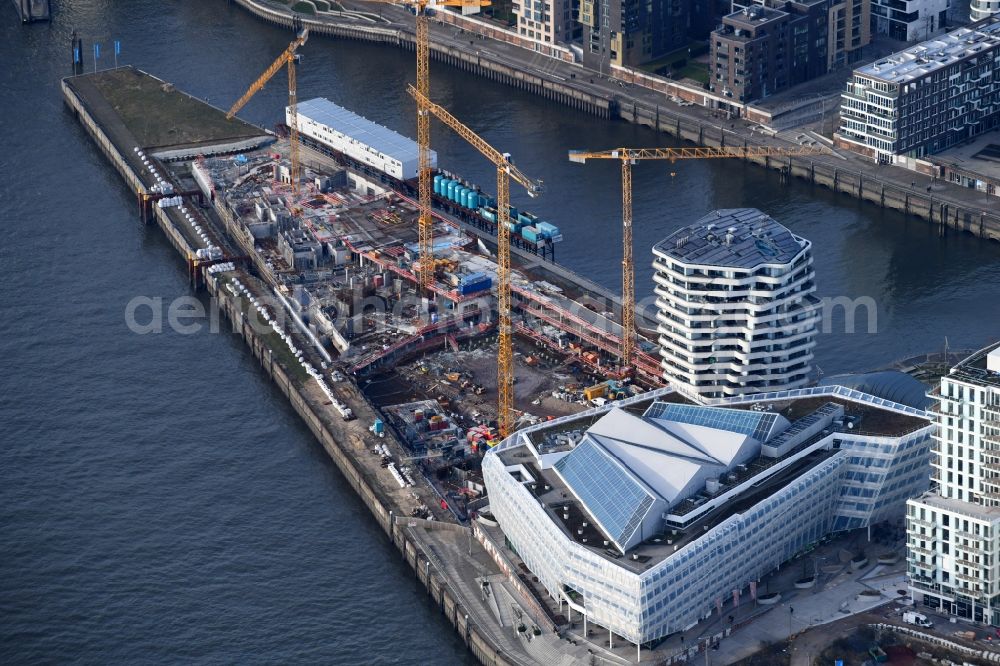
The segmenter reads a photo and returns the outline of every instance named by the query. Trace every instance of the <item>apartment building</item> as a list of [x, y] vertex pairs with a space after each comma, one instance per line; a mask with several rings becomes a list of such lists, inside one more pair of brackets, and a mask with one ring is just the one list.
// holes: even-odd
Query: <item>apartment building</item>
[[1000, 15], [911, 47], [868, 65], [856, 69], [842, 96], [840, 129], [834, 136], [837, 145], [865, 155], [881, 163], [895, 163], [898, 157], [919, 158], [955, 145], [1000, 126]]
[[835, 0], [783, 1], [766, 0], [762, 3], [734, 4], [736, 11], [722, 18], [722, 25], [711, 33], [709, 85], [711, 90], [741, 102], [748, 102], [766, 97], [827, 73], [831, 69], [860, 59], [863, 49], [870, 41], [869, 18], [870, 0]]
[[932, 411], [936, 418], [935, 444], [932, 450], [932, 490], [907, 502], [908, 567], [911, 591], [918, 604], [961, 617], [994, 625], [1000, 624], [1000, 347], [998, 343], [965, 359], [941, 379], [940, 387], [931, 394], [939, 402]]
[[513, 0], [512, 10], [517, 18], [516, 28], [520, 36], [548, 44], [568, 43], [578, 36], [579, 28], [575, 20], [575, 12], [579, 6], [579, 0]]
[[926, 40], [945, 29], [947, 24], [947, 10], [949, 6], [949, 0], [871, 0], [871, 29], [874, 34], [882, 34], [901, 41], [909, 41]]
[[810, 241], [794, 235], [776, 221], [755, 208], [717, 210], [654, 245], [654, 275], [661, 363], [664, 379], [680, 391], [699, 400], [805, 386], [811, 377], [816, 328], [819, 314]]
[[1000, 0], [971, 0], [970, 5], [970, 20], [974, 22], [988, 18], [995, 15], [1000, 14]]
[[579, 21], [583, 28], [582, 45], [584, 65], [594, 70], [608, 72], [611, 65], [637, 66], [687, 46], [694, 34], [690, 32], [698, 0], [650, 0], [643, 2], [636, 0], [580, 0]]
[[857, 62], [863, 57], [864, 49], [871, 42], [871, 14], [872, 4], [871, 0], [843, 0], [832, 3], [829, 12], [828, 26], [829, 26], [827, 58], [827, 68], [831, 70]]

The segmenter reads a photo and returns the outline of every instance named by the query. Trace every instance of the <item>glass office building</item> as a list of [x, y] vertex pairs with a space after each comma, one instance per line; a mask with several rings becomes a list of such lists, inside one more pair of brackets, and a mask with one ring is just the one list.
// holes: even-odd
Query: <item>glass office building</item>
[[720, 399], [705, 407], [681, 403], [669, 388], [520, 431], [486, 454], [483, 463], [490, 512], [504, 534], [512, 558], [519, 558], [563, 610], [641, 645], [686, 629], [748, 593], [748, 586], [830, 533], [904, 517], [905, 500], [926, 490], [931, 424], [923, 411], [841, 387], [830, 386]]

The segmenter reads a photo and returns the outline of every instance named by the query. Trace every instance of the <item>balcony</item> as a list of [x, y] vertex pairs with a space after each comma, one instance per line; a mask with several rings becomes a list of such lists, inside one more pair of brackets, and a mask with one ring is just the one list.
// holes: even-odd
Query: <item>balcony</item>
[[907, 545], [908, 552], [910, 551], [927, 556], [935, 556], [936, 554], [935, 552], [927, 549], [916, 546], [911, 545]]
[[[953, 529], [954, 534], [963, 538], [969, 539], [971, 541], [980, 542], [985, 538], [981, 536], [973, 533], [967, 532], [957, 529]], [[982, 492], [980, 495], [984, 495]]]
[[911, 523], [931, 528], [932, 530], [937, 527], [935, 523], [925, 520], [907, 515], [906, 520]]
[[[966, 545], [956, 544], [955, 549], [972, 555], [974, 556], [990, 552], [970, 545]], [[969, 562], [970, 565], [975, 563]], [[969, 560], [963, 560], [967, 562]]]

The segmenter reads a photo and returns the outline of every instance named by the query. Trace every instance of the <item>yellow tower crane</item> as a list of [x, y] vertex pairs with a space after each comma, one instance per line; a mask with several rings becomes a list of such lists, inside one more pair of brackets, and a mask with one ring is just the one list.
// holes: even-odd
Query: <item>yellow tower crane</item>
[[495, 165], [497, 172], [497, 229], [499, 338], [498, 351], [498, 426], [501, 437], [506, 438], [513, 430], [513, 359], [511, 313], [510, 252], [509, 203], [509, 186], [511, 178], [522, 185], [533, 198], [543, 191], [542, 181], [531, 180], [512, 164], [509, 153], [501, 153], [459, 121], [443, 108], [432, 102], [411, 85], [407, 91], [418, 101], [418, 106], [433, 115], [455, 132]]
[[571, 162], [584, 163], [590, 159], [612, 159], [621, 161], [623, 237], [622, 282], [622, 332], [621, 349], [622, 367], [624, 371], [632, 365], [635, 351], [636, 326], [635, 321], [635, 298], [632, 229], [633, 213], [631, 168], [639, 160], [670, 160], [724, 158], [749, 158], [817, 154], [825, 152], [822, 148], [809, 147], [785, 148], [758, 146], [728, 147], [654, 148], [650, 149], [620, 148], [598, 151], [569, 151], [569, 158]]
[[[430, 117], [418, 105], [417, 116], [419, 226], [418, 252], [420, 260], [419, 282], [425, 291], [431, 286], [434, 277], [432, 204], [431, 200], [432, 178], [430, 163]], [[490, 6], [492, 0], [360, 0], [364, 2], [375, 2], [413, 8], [415, 15], [415, 35], [417, 66], [417, 90], [425, 99], [430, 99], [429, 53], [430, 47], [427, 7], [450, 7], [475, 8]]]
[[298, 31], [296, 38], [286, 49], [250, 87], [227, 113], [227, 119], [231, 119], [252, 97], [264, 87], [267, 83], [283, 66], [287, 65], [289, 98], [289, 123], [290, 135], [291, 183], [295, 194], [299, 193], [299, 166], [300, 162], [297, 114], [297, 88], [295, 62], [296, 50], [307, 42], [308, 36], [308, 29], [304, 28]]

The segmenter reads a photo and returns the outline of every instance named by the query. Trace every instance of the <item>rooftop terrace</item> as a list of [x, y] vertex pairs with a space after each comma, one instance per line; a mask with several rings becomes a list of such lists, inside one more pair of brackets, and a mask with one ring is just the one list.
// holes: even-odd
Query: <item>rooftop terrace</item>
[[746, 30], [753, 30], [772, 21], [788, 16], [787, 12], [758, 5], [753, 5], [744, 10], [737, 11], [725, 16], [724, 20], [727, 25]]
[[683, 262], [702, 265], [751, 269], [763, 264], [782, 264], [791, 262], [806, 246], [808, 242], [794, 236], [789, 230], [769, 216], [754, 208], [716, 210], [706, 215], [693, 224], [678, 230], [654, 246], [654, 250]]
[[1000, 350], [1000, 343], [991, 346], [978, 351], [964, 360], [952, 369], [949, 376], [956, 379], [972, 382], [986, 386], [1000, 387], [1000, 372], [988, 369], [988, 357], [996, 350]]
[[986, 21], [957, 29], [946, 34], [910, 47], [855, 70], [855, 74], [897, 84], [906, 83], [922, 77], [988, 50], [1000, 48], [1000, 15]]

